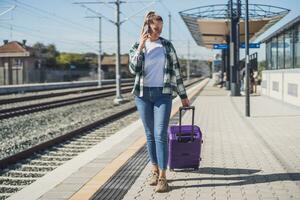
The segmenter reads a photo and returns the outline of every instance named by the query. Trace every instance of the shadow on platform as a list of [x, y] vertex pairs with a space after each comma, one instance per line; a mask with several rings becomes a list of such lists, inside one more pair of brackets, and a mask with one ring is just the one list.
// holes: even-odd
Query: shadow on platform
[[[260, 170], [251, 169], [217, 168], [200, 168], [199, 170], [195, 171], [184, 170], [176, 171], [176, 173], [183, 173], [181, 172], [190, 173], [199, 173], [199, 176], [205, 174], [220, 175], [224, 176], [219, 176], [201, 177], [197, 178], [175, 179], [171, 179], [167, 182], [185, 181], [189, 182], [190, 181], [205, 181], [207, 180], [212, 181], [216, 181], [216, 183], [190, 185], [184, 186], [171, 186], [172, 190], [184, 188], [210, 187], [225, 186], [237, 186], [253, 184], [266, 183], [278, 181], [300, 181], [300, 173], [282, 173], [251, 175], [255, 173], [260, 172]], [[233, 181], [231, 182], [227, 183], [221, 182], [223, 183], [217, 183], [217, 181]], [[229, 176], [232, 175], [236, 175], [239, 174], [247, 174], [249, 175], [235, 176]]]

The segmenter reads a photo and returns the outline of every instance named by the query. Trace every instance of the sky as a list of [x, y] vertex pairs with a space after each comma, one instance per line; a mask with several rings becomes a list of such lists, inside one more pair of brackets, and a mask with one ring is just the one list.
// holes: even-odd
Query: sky
[[[116, 21], [116, 7], [114, 3], [107, 3], [115, 0], [13, 0], [0, 0], [0, 40], [8, 39], [10, 41], [14, 40], [21, 41], [26, 38], [28, 46], [40, 41], [45, 44], [55, 44], [57, 48], [60, 52], [76, 52], [80, 53], [91, 52], [97, 53], [99, 44], [99, 19], [94, 17], [99, 13], [103, 16], [101, 29], [102, 37], [102, 52], [111, 53], [115, 53], [117, 48], [116, 35], [116, 27], [111, 21]], [[154, 10], [161, 15], [164, 21], [164, 25], [162, 37], [169, 38], [168, 15], [171, 14], [171, 38], [179, 57], [186, 58], [188, 54], [188, 41], [190, 41], [190, 58], [204, 60], [211, 59], [218, 51], [198, 46], [194, 41], [186, 26], [180, 16], [179, 11], [212, 4], [211, 0], [160, 0], [156, 1], [146, 0], [127, 0], [122, 3], [120, 8], [121, 14], [121, 21], [129, 17], [121, 26], [121, 53], [128, 53], [130, 47], [134, 42], [139, 40], [139, 36], [145, 13], [150, 10]], [[298, 0], [249, 0], [249, 3], [262, 4], [283, 7], [291, 10], [289, 14], [263, 34], [255, 41], [259, 41], [299, 15], [300, 5]], [[250, 53], [258, 51], [258, 60], [264, 60], [265, 56], [263, 44], [260, 49], [251, 49]], [[76, 2], [106, 2], [103, 4], [84, 4], [85, 7], [80, 4], [76, 4]], [[214, 0], [213, 4], [224, 4], [228, 1], [222, 0]], [[6, 10], [13, 6], [16, 6], [13, 10], [1, 15]], [[243, 57], [243, 50], [241, 50], [241, 57]]]

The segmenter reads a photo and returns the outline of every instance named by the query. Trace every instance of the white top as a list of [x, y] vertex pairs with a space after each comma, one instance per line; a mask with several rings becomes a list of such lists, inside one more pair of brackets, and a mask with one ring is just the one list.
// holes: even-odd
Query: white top
[[151, 42], [149, 38], [145, 43], [145, 67], [144, 86], [151, 87], [163, 87], [164, 65], [165, 67], [165, 50], [159, 39]]

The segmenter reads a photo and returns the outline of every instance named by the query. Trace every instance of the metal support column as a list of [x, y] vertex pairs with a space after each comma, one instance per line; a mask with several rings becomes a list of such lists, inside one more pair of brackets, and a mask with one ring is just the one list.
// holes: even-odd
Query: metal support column
[[249, 30], [248, 7], [248, 0], [246, 0], [245, 4], [246, 8], [245, 19], [245, 57], [246, 77], [246, 89], [245, 94], [246, 92], [245, 107], [245, 113], [248, 118], [250, 115], [250, 103], [249, 78], [250, 74], [249, 65]]
[[239, 21], [237, 9], [234, 9], [233, 2], [233, 0], [230, 0], [230, 12], [231, 22], [230, 41], [230, 82], [231, 92], [231, 96], [239, 96], [240, 94], [240, 89], [238, 83], [237, 76], [238, 70], [237, 53], [237, 49], [238, 51], [239, 47], [237, 47], [237, 27], [238, 21]]
[[230, 38], [228, 34], [226, 37], [226, 40], [228, 48], [226, 50], [226, 69], [225, 67], [226, 73], [226, 81], [225, 79], [226, 83], [225, 81], [226, 90], [230, 90], [230, 67], [231, 69], [230, 62]]
[[240, 25], [241, 7], [241, 0], [237, 0], [237, 17], [236, 22], [237, 20], [236, 36], [237, 40], [236, 41], [236, 71], [236, 87], [237, 85], [236, 95], [234, 96], [240, 96]]

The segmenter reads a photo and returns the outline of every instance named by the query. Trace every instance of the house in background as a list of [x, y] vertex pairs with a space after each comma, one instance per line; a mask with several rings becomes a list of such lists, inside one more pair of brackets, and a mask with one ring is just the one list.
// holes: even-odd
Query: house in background
[[[23, 40], [22, 43], [15, 41], [10, 41], [4, 40], [4, 44], [0, 48], [0, 85], [10, 85], [21, 84], [34, 83], [53, 82], [70, 81], [93, 80], [97, 80], [98, 77], [97, 72], [97, 65], [93, 66], [88, 69], [64, 69], [46, 68], [45, 64], [45, 58], [41, 57], [33, 48], [26, 45], [26, 40]], [[115, 79], [115, 59], [116, 61], [115, 55], [106, 55], [108, 54], [102, 56], [102, 68], [103, 79]], [[122, 78], [132, 78], [133, 76], [130, 72], [128, 67], [129, 61], [129, 54], [123, 54], [121, 58], [120, 74]]]
[[[102, 65], [101, 67], [105, 79], [110, 79], [115, 78], [116, 68], [116, 56], [114, 55], [103, 55], [101, 65]], [[134, 76], [130, 73], [128, 66], [129, 62], [129, 55], [127, 54], [125, 54], [120, 56], [121, 57], [120, 66], [120, 74], [122, 78], [130, 78]]]
[[33, 48], [26, 46], [26, 39], [22, 43], [15, 41], [8, 42], [7, 40], [4, 40], [4, 44], [0, 48], [0, 85], [4, 85], [21, 84], [25, 83], [38, 82], [42, 77], [42, 73], [35, 74], [31, 74], [35, 70], [33, 69], [39, 67], [38, 63], [41, 62], [33, 56]]

